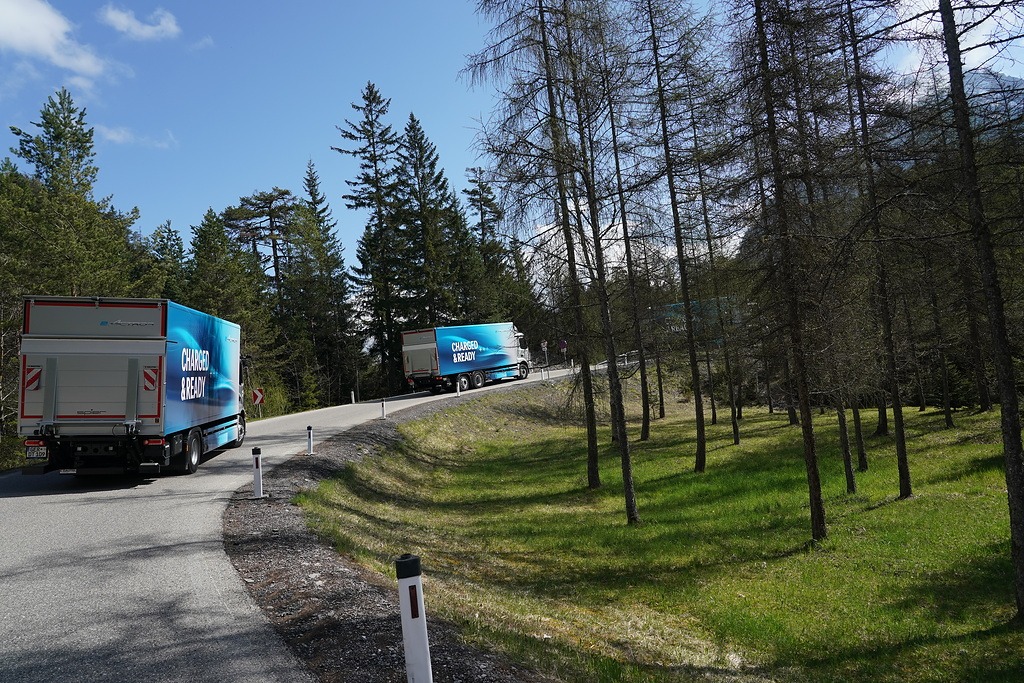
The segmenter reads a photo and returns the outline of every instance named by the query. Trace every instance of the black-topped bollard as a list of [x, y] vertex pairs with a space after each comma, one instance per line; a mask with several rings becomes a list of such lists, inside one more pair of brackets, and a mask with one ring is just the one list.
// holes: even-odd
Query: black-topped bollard
[[404, 554], [395, 561], [398, 582], [400, 607], [407, 676], [407, 683], [433, 683], [421, 580], [420, 558], [416, 555]]
[[263, 498], [262, 475], [262, 466], [261, 449], [257, 447], [252, 448], [253, 466], [253, 498], [258, 499]]

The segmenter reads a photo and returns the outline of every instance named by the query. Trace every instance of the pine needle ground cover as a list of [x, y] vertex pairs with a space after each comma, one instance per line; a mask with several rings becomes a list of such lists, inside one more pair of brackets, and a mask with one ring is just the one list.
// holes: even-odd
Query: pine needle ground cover
[[[785, 415], [748, 409], [742, 422], [742, 444], [734, 447], [727, 419], [710, 428], [707, 472], [693, 473], [694, 434], [692, 409], [673, 403], [666, 419], [654, 422], [650, 442], [633, 442], [634, 474], [642, 524], [628, 527], [623, 507], [619, 460], [606, 425], [602, 433], [601, 490], [586, 489], [584, 433], [566, 416], [564, 387], [550, 386], [480, 397], [437, 415], [401, 426], [406, 442], [397, 450], [353, 466], [300, 499], [314, 526], [341, 550], [392, 577], [394, 558], [407, 551], [421, 556], [428, 613], [458, 621], [468, 637], [506, 651], [567, 681], [779, 680], [784, 681], [1015, 681], [1024, 679], [1024, 632], [1009, 624], [1013, 611], [1007, 503], [996, 414], [957, 414], [957, 429], [943, 429], [941, 413], [906, 411], [914, 498], [899, 501], [894, 445], [888, 437], [868, 437], [869, 471], [857, 474], [859, 493], [847, 495], [834, 415], [815, 416], [829, 530], [828, 540], [812, 548], [799, 427], [789, 426]], [[873, 431], [873, 416], [865, 412], [865, 431]]]

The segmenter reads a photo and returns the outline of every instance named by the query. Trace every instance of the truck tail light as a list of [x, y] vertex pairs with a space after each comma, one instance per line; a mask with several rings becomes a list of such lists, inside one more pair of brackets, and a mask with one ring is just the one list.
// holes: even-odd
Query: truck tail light
[[24, 441], [24, 447], [45, 447], [47, 443], [43, 440], [39, 439], [29, 439]]
[[166, 444], [166, 440], [162, 438], [156, 438], [152, 439], [147, 439], [143, 440], [143, 446], [162, 446]]

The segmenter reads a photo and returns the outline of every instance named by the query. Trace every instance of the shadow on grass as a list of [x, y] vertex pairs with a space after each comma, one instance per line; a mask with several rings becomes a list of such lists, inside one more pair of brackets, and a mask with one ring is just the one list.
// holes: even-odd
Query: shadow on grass
[[953, 483], [987, 473], [1004, 471], [1005, 463], [1002, 453], [989, 456], [972, 457], [968, 462], [960, 464], [955, 470], [947, 471], [922, 480], [922, 484], [931, 485], [947, 483]]
[[946, 636], [941, 635], [912, 638], [894, 643], [872, 645], [844, 650], [820, 657], [800, 657], [774, 662], [778, 668], [802, 670], [804, 680], [826, 682], [866, 681], [890, 683], [912, 680], [989, 683], [1020, 683], [1024, 676], [1024, 630], [1019, 622], [1014, 621], [962, 634]]
[[908, 610], [915, 609], [931, 612], [936, 623], [962, 622], [971, 619], [978, 619], [1014, 603], [1013, 584], [1013, 573], [1009, 541], [1002, 543], [991, 543], [971, 562], [959, 565], [940, 573], [932, 572], [925, 575], [915, 586], [911, 587], [900, 604], [901, 608]]

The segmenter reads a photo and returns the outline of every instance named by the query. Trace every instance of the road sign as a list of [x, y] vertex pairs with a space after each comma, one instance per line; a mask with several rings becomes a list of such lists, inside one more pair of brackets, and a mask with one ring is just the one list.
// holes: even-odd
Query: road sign
[[255, 405], [261, 405], [264, 401], [264, 390], [261, 388], [255, 388], [252, 392], [252, 400]]

